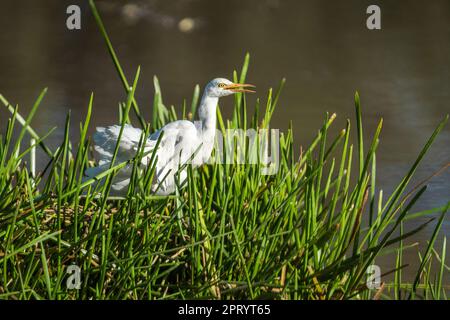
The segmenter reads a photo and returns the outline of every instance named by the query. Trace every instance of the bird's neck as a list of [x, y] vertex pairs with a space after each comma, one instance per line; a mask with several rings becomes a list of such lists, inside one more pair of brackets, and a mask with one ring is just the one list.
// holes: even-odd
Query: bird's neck
[[216, 110], [218, 102], [218, 98], [208, 96], [205, 91], [203, 95], [198, 111], [198, 115], [201, 123], [200, 138], [202, 142], [201, 154], [203, 163], [206, 163], [210, 158], [214, 144], [215, 135], [216, 131]]
[[211, 97], [204, 93], [199, 108], [198, 112], [199, 118], [202, 124], [202, 131], [203, 135], [207, 134], [208, 135], [214, 135], [216, 127], [216, 109], [218, 102], [218, 97]]

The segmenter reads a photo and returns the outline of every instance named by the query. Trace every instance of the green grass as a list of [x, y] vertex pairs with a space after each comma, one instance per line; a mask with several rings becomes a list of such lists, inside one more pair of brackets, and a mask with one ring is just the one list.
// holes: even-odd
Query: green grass
[[[295, 153], [292, 129], [280, 135], [280, 167], [275, 175], [261, 175], [261, 165], [210, 164], [194, 170], [189, 166], [187, 186], [175, 195], [167, 197], [152, 196], [147, 186], [154, 174], [154, 165], [142, 171], [137, 165], [144, 154], [140, 149], [135, 158], [125, 163], [116, 163], [95, 179], [83, 180], [84, 170], [93, 165], [91, 141], [87, 134], [91, 116], [95, 111], [93, 94], [89, 99], [85, 121], [80, 124], [79, 144], [73, 147], [70, 142], [70, 113], [66, 119], [63, 142], [57, 150], [50, 150], [45, 144], [46, 135], [41, 138], [32, 128], [32, 119], [46, 95], [44, 89], [26, 119], [0, 94], [0, 101], [12, 114], [0, 142], [0, 298], [5, 299], [242, 299], [368, 299], [372, 298], [417, 299], [447, 299], [449, 283], [443, 283], [450, 269], [446, 264], [446, 240], [441, 249], [434, 246], [449, 205], [417, 213], [413, 208], [426, 189], [426, 185], [410, 186], [410, 182], [418, 166], [447, 121], [448, 116], [438, 125], [407, 173], [390, 195], [383, 195], [376, 185], [376, 153], [382, 126], [380, 122], [370, 145], [363, 146], [364, 135], [359, 95], [355, 95], [356, 131], [350, 123], [334, 138], [328, 132], [336, 117], [327, 115], [316, 137], [300, 156]], [[129, 113], [134, 111], [145, 134], [177, 118], [176, 110], [165, 108], [157, 78], [151, 126], [142, 117], [134, 95], [140, 73], [138, 69], [130, 87], [94, 4], [91, 0], [90, 4], [128, 97], [120, 109], [122, 126], [130, 120]], [[224, 132], [227, 128], [269, 128], [284, 81], [277, 90], [268, 92], [266, 99], [257, 101], [253, 115], [249, 115], [245, 95], [236, 95], [232, 120], [224, 121], [218, 108], [218, 128]], [[403, 282], [403, 252], [411, 248], [404, 241], [428, 225], [437, 213], [438, 218], [425, 249], [417, 258], [416, 277], [412, 283]], [[366, 287], [366, 270], [381, 256], [393, 252], [397, 254], [391, 270], [382, 270], [383, 275], [393, 273], [394, 280], [378, 290]], [[113, 175], [126, 164], [134, 167], [127, 198], [108, 198]], [[25, 164], [36, 147], [42, 148], [50, 158], [44, 172], [34, 177]], [[69, 290], [66, 285], [68, 267], [73, 263], [81, 267], [81, 289]], [[197, 85], [189, 111], [183, 105], [182, 118], [196, 111], [200, 92]], [[244, 83], [250, 59], [247, 54], [241, 73], [234, 72], [234, 80]], [[430, 218], [413, 229], [408, 228], [408, 220]], [[431, 263], [439, 265], [436, 274], [431, 272]], [[350, 144], [356, 134], [357, 146]], [[106, 182], [102, 185], [94, 183], [100, 179]], [[13, 140], [14, 129], [20, 132]], [[30, 147], [29, 138], [35, 139]]]

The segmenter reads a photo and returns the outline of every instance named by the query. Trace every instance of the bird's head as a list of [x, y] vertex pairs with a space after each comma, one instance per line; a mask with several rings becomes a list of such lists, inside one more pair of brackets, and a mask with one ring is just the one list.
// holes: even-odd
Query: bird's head
[[249, 84], [242, 84], [234, 83], [224, 78], [216, 78], [209, 82], [205, 89], [206, 93], [211, 97], [215, 97], [219, 98], [225, 96], [240, 92], [254, 93], [255, 91], [245, 88], [253, 88], [256, 86]]

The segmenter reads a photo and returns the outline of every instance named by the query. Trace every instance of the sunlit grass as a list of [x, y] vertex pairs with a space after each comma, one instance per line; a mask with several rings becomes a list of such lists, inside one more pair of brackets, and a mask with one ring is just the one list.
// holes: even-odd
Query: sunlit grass
[[[336, 115], [327, 115], [316, 137], [301, 155], [295, 153], [292, 129], [280, 135], [280, 166], [275, 175], [261, 175], [262, 164], [210, 164], [197, 169], [188, 168], [188, 184], [175, 195], [168, 197], [153, 197], [147, 187], [154, 174], [154, 165], [142, 171], [137, 165], [144, 154], [140, 149], [135, 158], [126, 163], [117, 163], [95, 179], [85, 180], [84, 171], [93, 164], [91, 155], [92, 143], [87, 134], [91, 117], [95, 112], [94, 95], [87, 102], [86, 118], [80, 125], [79, 145], [72, 146], [69, 140], [72, 122], [69, 114], [66, 118], [63, 143], [56, 151], [45, 146], [46, 135], [41, 138], [32, 128], [33, 117], [46, 98], [44, 89], [26, 118], [0, 94], [0, 102], [12, 112], [5, 131], [0, 138], [0, 299], [174, 299], [197, 298], [236, 299], [244, 298], [305, 299], [325, 299], [414, 298], [447, 299], [448, 285], [442, 281], [450, 268], [445, 264], [446, 241], [441, 248], [435, 248], [436, 239], [449, 206], [421, 212], [414, 212], [414, 206], [426, 190], [426, 185], [411, 186], [410, 182], [418, 166], [447, 121], [448, 116], [438, 125], [407, 173], [390, 195], [383, 195], [376, 185], [376, 154], [382, 127], [381, 120], [369, 146], [363, 146], [362, 111], [358, 94], [355, 95], [356, 127], [348, 123], [336, 137], [329, 136]], [[121, 104], [120, 115], [122, 126], [130, 120], [129, 113], [134, 112], [145, 135], [178, 117], [176, 111], [165, 108], [158, 80], [154, 80], [155, 92], [151, 124], [143, 118], [134, 95], [139, 79], [139, 68], [132, 82], [128, 82], [92, 0], [91, 7], [126, 92], [127, 100]], [[224, 121], [218, 108], [218, 127], [223, 132], [229, 128], [269, 128], [284, 81], [278, 89], [256, 103], [254, 114], [249, 115], [245, 95], [236, 95], [232, 120]], [[438, 217], [433, 234], [418, 260], [415, 280], [409, 284], [402, 280], [404, 241], [428, 225], [437, 212]], [[398, 253], [391, 270], [382, 270], [383, 274], [394, 273], [394, 283], [385, 283], [381, 289], [369, 289], [366, 284], [366, 270], [382, 255], [393, 251]], [[113, 175], [125, 165], [134, 166], [127, 197], [123, 198], [108, 198]], [[34, 147], [43, 149], [49, 157], [48, 166], [34, 178], [26, 164]], [[67, 267], [72, 264], [81, 267], [81, 289], [67, 290]], [[182, 105], [181, 112], [183, 118], [196, 111], [200, 92], [196, 86], [190, 108]], [[241, 73], [234, 72], [234, 81], [245, 82], [250, 59], [247, 54]], [[405, 221], [429, 216], [429, 220], [412, 229], [406, 229]], [[430, 273], [431, 262], [440, 266], [437, 274]], [[351, 145], [352, 135], [356, 136], [357, 145]], [[14, 129], [20, 133], [13, 139]], [[102, 178], [103, 184], [95, 183]]]

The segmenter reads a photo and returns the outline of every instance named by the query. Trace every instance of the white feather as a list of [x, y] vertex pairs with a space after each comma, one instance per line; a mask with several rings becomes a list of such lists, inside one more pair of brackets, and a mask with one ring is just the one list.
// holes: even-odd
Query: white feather
[[[171, 122], [145, 139], [144, 153], [150, 153], [142, 158], [141, 167], [148, 166], [154, 151], [157, 157], [155, 178], [151, 186], [151, 191], [159, 195], [167, 195], [173, 193], [176, 188], [176, 176], [178, 171], [179, 181], [181, 185], [187, 178], [186, 168], [179, 170], [184, 164], [189, 163], [196, 167], [206, 162], [209, 158], [213, 148], [216, 125], [216, 106], [220, 97], [234, 93], [230, 90], [223, 89], [219, 84], [232, 84], [229, 80], [218, 78], [210, 82], [205, 89], [199, 108], [199, 116], [202, 124], [197, 126], [192, 122], [185, 120]], [[110, 168], [121, 127], [117, 125], [106, 127], [98, 127], [93, 137], [95, 145], [94, 149], [97, 154], [99, 166], [87, 169], [85, 173], [90, 179]], [[124, 127], [115, 162], [117, 164], [127, 161], [135, 157], [143, 131], [126, 124]], [[132, 166], [127, 164], [114, 178], [112, 188], [118, 195], [125, 195], [130, 181]], [[161, 133], [163, 135], [157, 150], [154, 150]]]

